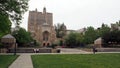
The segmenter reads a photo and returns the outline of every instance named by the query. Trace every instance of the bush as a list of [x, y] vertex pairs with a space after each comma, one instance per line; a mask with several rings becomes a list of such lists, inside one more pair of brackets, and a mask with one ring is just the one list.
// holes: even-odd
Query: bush
[[53, 44], [55, 43], [51, 44], [51, 47], [54, 48], [58, 45], [57, 44]]
[[1, 42], [0, 44], [0, 48], [3, 48], [4, 46]]

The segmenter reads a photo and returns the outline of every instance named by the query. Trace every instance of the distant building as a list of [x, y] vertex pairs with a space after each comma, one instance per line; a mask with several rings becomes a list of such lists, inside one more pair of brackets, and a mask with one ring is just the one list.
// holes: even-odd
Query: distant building
[[85, 34], [86, 30], [86, 28], [81, 28], [83, 29], [75, 30], [67, 30], [67, 34], [74, 33], [78, 33]]
[[120, 30], [120, 26], [116, 24], [111, 24], [111, 30]]
[[94, 41], [94, 46], [97, 48], [101, 48], [103, 43], [102, 40], [102, 38], [100, 37]]
[[38, 12], [37, 9], [34, 11], [29, 11], [28, 24], [28, 30], [32, 35], [32, 37], [42, 44], [44, 46], [48, 46], [52, 44], [56, 39], [56, 35], [53, 25], [53, 14], [51, 13], [46, 12], [46, 8], [44, 6], [43, 11], [44, 12]]
[[71, 33], [76, 33], [76, 31], [74, 30], [67, 30], [66, 32], [66, 36], [67, 35]]
[[86, 31], [86, 28], [83, 28], [75, 31], [78, 33], [80, 33], [84, 35]]

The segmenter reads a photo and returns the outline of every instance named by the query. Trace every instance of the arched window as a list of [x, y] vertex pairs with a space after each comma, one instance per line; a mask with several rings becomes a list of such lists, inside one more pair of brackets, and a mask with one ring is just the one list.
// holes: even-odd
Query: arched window
[[49, 37], [49, 33], [46, 31], [44, 32], [43, 33], [43, 41], [48, 41]]

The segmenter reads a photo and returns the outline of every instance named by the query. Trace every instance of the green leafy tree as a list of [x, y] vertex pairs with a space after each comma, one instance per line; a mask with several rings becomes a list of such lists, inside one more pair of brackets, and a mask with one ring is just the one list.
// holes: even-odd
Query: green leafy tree
[[11, 21], [12, 20], [14, 23], [15, 21], [15, 24], [19, 25], [20, 23], [21, 18], [22, 20], [22, 14], [28, 10], [28, 0], [0, 0], [0, 14], [4, 15], [9, 17]]
[[97, 39], [97, 34], [95, 29], [91, 26], [89, 27], [88, 27], [85, 33], [84, 38], [84, 43], [87, 44], [91, 44], [95, 42], [93, 41]]
[[105, 24], [102, 24], [101, 31], [101, 36], [102, 36], [107, 33], [111, 31], [109, 30], [111, 30], [109, 26]]
[[111, 31], [103, 35], [103, 37], [102, 37], [104, 41], [103, 41], [105, 45], [104, 46], [106, 47], [112, 44], [120, 44], [120, 31], [118, 30], [113, 30], [115, 31]]
[[28, 33], [25, 29], [21, 28], [19, 30], [15, 31], [12, 33], [14, 37], [15, 37], [18, 44], [18, 45], [22, 46], [29, 43], [33, 42], [33, 40], [29, 32]]
[[76, 34], [75, 33], [71, 33], [67, 36], [66, 41], [67, 46], [72, 47], [76, 46], [77, 45]]
[[11, 25], [11, 23], [8, 17], [2, 14], [0, 14], [0, 38], [4, 35], [10, 33]]
[[60, 38], [59, 43], [60, 46], [64, 45], [64, 39], [66, 35], [66, 27], [63, 22], [61, 25], [59, 22], [58, 24], [54, 26], [56, 33], [56, 37], [59, 38]]
[[70, 33], [65, 39], [65, 41], [68, 47], [76, 47], [80, 46], [81, 43], [83, 43], [83, 38], [82, 34], [78, 33]]
[[13, 21], [15, 24], [16, 25], [18, 25], [22, 22], [20, 22], [22, 18], [22, 16], [24, 13], [25, 12], [28, 10], [28, 0], [0, 0], [0, 38], [4, 35], [8, 33], [10, 33], [11, 29], [11, 25]]
[[110, 32], [111, 28], [107, 25], [103, 23], [101, 26], [102, 27], [97, 29], [97, 33], [98, 37], [101, 37], [105, 34], [109, 32]]
[[58, 23], [58, 24], [53, 27], [55, 27], [56, 35], [57, 38], [63, 38], [66, 34], [66, 27], [63, 22], [63, 24]]

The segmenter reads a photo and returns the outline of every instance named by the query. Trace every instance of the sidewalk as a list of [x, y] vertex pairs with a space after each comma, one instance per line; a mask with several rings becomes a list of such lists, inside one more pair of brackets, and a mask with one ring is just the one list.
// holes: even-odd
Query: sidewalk
[[8, 67], [11, 68], [33, 68], [33, 66], [30, 54], [22, 54]]

